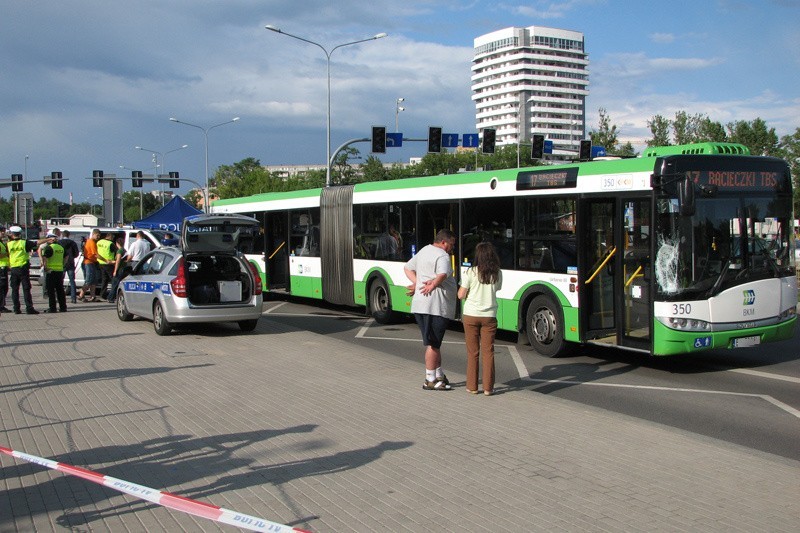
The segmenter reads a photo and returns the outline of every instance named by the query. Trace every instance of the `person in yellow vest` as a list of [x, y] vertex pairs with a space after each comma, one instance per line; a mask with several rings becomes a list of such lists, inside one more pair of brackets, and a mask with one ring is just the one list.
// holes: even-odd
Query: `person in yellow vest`
[[[67, 312], [66, 295], [64, 288], [64, 248], [57, 240], [51, 243], [45, 244], [41, 250], [41, 256], [45, 272], [45, 289], [49, 302], [49, 308], [43, 312], [48, 313], [57, 313], [56, 304], [58, 304], [58, 311]], [[59, 237], [54, 233], [48, 233], [46, 237], [56, 239]]]
[[54, 237], [35, 240], [22, 239], [22, 228], [18, 226], [13, 226], [8, 229], [9, 239], [7, 245], [9, 257], [10, 273], [9, 279], [11, 287], [11, 291], [13, 310], [14, 314], [21, 314], [21, 306], [19, 296], [19, 290], [21, 285], [27, 314], [40, 314], [33, 307], [29, 269], [29, 253], [45, 242], [55, 242]]
[[6, 243], [6, 229], [4, 226], [0, 226], [0, 312], [11, 312], [6, 306], [6, 299], [8, 291], [9, 261], [8, 251]]
[[99, 298], [104, 298], [106, 290], [112, 281], [115, 261], [115, 254], [114, 233], [108, 232], [104, 237], [97, 241], [97, 259], [98, 265], [101, 275]]

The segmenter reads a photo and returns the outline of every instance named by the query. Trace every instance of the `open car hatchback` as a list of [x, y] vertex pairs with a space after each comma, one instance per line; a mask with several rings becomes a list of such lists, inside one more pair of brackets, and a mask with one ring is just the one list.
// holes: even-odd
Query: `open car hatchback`
[[116, 311], [120, 320], [127, 321], [137, 316], [152, 320], [156, 334], [167, 335], [177, 325], [216, 322], [236, 322], [243, 331], [252, 331], [256, 327], [262, 312], [262, 283], [257, 268], [245, 259], [239, 248], [259, 232], [259, 224], [256, 219], [240, 215], [202, 214], [184, 218], [180, 246], [159, 248], [146, 255], [121, 282], [116, 297]]

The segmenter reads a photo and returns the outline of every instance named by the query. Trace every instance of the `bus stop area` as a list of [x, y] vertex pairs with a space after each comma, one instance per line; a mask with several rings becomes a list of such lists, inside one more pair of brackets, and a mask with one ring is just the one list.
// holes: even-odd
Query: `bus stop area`
[[[30, 455], [28, 461], [0, 452], [0, 531], [235, 531], [236, 527], [181, 512], [101, 485], [88, 471], [123, 481], [129, 492], [147, 494], [147, 487], [197, 502], [265, 520], [240, 523], [250, 529], [268, 530], [266, 520], [307, 531], [796, 531], [800, 515], [800, 464], [796, 461], [543, 394], [518, 394], [510, 383], [491, 397], [464, 393], [464, 368], [445, 368], [455, 391], [423, 391], [422, 347], [416, 364], [370, 348], [290, 327], [264, 315], [254, 333], [241, 334], [235, 326], [209, 326], [158, 338], [147, 321], [120, 322], [109, 304], [76, 304], [66, 313], [35, 316], [4, 314], [0, 318], [0, 447]], [[86, 470], [58, 471], [36, 462], [37, 457]]]

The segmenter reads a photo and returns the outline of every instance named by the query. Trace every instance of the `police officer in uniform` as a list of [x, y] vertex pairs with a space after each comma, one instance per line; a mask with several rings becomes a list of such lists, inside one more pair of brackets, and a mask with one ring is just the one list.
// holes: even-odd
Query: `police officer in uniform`
[[15, 314], [21, 314], [21, 306], [19, 296], [19, 290], [21, 285], [27, 314], [40, 314], [33, 307], [29, 269], [29, 253], [45, 242], [53, 242], [55, 238], [45, 238], [37, 240], [22, 239], [22, 228], [18, 226], [11, 226], [8, 231], [10, 239], [7, 244], [10, 268], [10, 281], [13, 310]]
[[0, 312], [11, 312], [6, 306], [6, 299], [8, 291], [9, 261], [8, 251], [6, 243], [6, 229], [4, 226], [0, 226]]
[[[49, 302], [49, 307], [44, 313], [56, 313], [56, 304], [58, 304], [58, 310], [62, 312], [67, 312], [66, 295], [64, 287], [64, 262], [65, 248], [57, 241], [44, 246], [42, 250], [42, 259], [45, 272], [45, 289]], [[47, 237], [58, 238], [54, 233], [48, 233]]]
[[100, 292], [98, 293], [102, 299], [106, 290], [112, 281], [115, 261], [115, 254], [116, 248], [114, 242], [114, 233], [107, 233], [103, 238], [97, 241], [97, 260], [101, 275]]

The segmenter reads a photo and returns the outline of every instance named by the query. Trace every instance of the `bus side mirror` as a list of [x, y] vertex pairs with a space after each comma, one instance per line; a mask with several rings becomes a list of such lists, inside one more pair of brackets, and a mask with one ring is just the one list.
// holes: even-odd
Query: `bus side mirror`
[[693, 181], [687, 177], [679, 182], [678, 187], [678, 191], [680, 206], [680, 214], [683, 216], [691, 216], [695, 214], [695, 193]]

